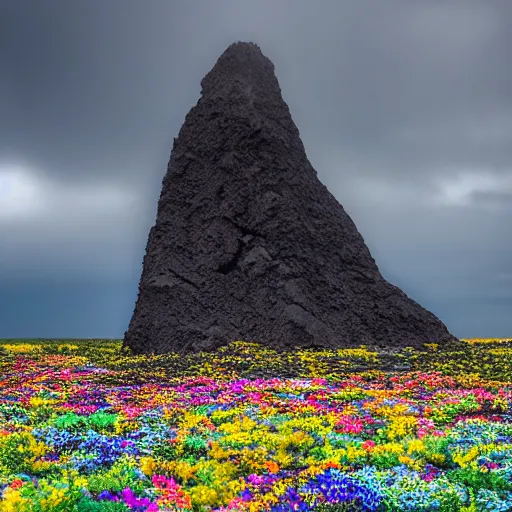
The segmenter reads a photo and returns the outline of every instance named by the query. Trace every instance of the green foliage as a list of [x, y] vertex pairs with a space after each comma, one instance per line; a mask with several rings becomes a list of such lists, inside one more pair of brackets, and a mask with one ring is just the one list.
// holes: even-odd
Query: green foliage
[[125, 512], [130, 510], [126, 504], [118, 502], [106, 501], [104, 500], [99, 502], [86, 498], [84, 498], [75, 505], [74, 512]]
[[113, 431], [117, 418], [117, 414], [112, 414], [101, 411], [98, 411], [88, 417], [88, 423], [91, 428], [101, 433], [108, 433]]
[[87, 427], [87, 418], [83, 416], [73, 413], [69, 413], [59, 416], [53, 421], [53, 425], [57, 428], [64, 430], [67, 430], [71, 432], [77, 432], [81, 431]]
[[447, 472], [447, 478], [452, 481], [461, 483], [474, 490], [475, 491], [482, 489], [489, 489], [495, 491], [512, 491], [512, 482], [507, 479], [500, 474], [495, 472], [483, 472], [479, 470], [475, 470], [469, 467], [467, 467]]

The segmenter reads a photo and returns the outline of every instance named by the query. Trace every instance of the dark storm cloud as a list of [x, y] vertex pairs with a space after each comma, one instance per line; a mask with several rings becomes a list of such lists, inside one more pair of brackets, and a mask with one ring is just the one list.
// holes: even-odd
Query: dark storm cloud
[[4, 13], [0, 35], [3, 90], [9, 94], [14, 104], [2, 119], [2, 150], [15, 154], [19, 153], [40, 165], [47, 172], [68, 179], [103, 178], [107, 176], [126, 179], [136, 168], [139, 172], [143, 163], [152, 153], [151, 140], [157, 130], [165, 134], [172, 94], [168, 91], [165, 104], [154, 102], [153, 92], [159, 85], [159, 75], [168, 73], [165, 64], [151, 53], [155, 43], [150, 18], [143, 9], [133, 12], [128, 3], [112, 2], [50, 2], [11, 2]]
[[[510, 230], [512, 191], [512, 68], [507, 64], [512, 43], [512, 4], [508, 1], [337, 0], [309, 1], [134, 1], [3, 0], [0, 12], [0, 251], [0, 274], [53, 275], [125, 276], [136, 284], [148, 229], [154, 220], [156, 202], [172, 145], [186, 114], [199, 98], [200, 81], [226, 47], [235, 40], [254, 40], [275, 64], [277, 77], [310, 159], [319, 176], [355, 220], [385, 275], [430, 307], [460, 335], [503, 335], [512, 328], [497, 313], [512, 304], [512, 281], [495, 277], [512, 275]], [[469, 322], [478, 312], [481, 324]]]
[[349, 2], [293, 3], [264, 1], [253, 5], [247, 2], [140, 2], [136, 1], [74, 2], [48, 0], [44, 2], [8, 2], [1, 32], [2, 89], [13, 104], [2, 121], [2, 147], [46, 163], [47, 172], [72, 174], [139, 176], [141, 166], [154, 157], [155, 139], [167, 149], [188, 108], [197, 100], [200, 77], [209, 69], [220, 52], [237, 36], [253, 36], [274, 61], [288, 102], [299, 106], [293, 110], [305, 133], [318, 133], [318, 140], [330, 145], [334, 142], [348, 150], [395, 162], [398, 156], [412, 175], [416, 168], [443, 160], [499, 166], [510, 164], [512, 70], [506, 63], [512, 37], [507, 25], [512, 11], [505, 3], [459, 2]]

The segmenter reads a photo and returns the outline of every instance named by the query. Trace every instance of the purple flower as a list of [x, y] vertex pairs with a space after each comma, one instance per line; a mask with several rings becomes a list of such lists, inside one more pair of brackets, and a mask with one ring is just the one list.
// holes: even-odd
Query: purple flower
[[253, 497], [252, 493], [247, 489], [244, 489], [241, 496], [242, 497], [242, 501], [246, 502], [251, 500]]
[[135, 494], [131, 489], [127, 487], [122, 491], [121, 495], [125, 502], [130, 508], [147, 507], [151, 505], [151, 501], [147, 498], [138, 498]]
[[247, 479], [248, 482], [254, 485], [259, 485], [263, 483], [264, 482], [264, 478], [253, 473], [248, 476]]
[[119, 498], [115, 495], [110, 492], [111, 491], [105, 490], [98, 495], [98, 499], [100, 500], [119, 501]]

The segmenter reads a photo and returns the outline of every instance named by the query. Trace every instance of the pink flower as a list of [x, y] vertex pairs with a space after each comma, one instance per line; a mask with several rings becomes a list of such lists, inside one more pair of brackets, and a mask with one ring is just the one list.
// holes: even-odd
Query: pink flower
[[422, 428], [419, 428], [417, 434], [419, 439], [422, 439], [427, 433], [426, 429]]

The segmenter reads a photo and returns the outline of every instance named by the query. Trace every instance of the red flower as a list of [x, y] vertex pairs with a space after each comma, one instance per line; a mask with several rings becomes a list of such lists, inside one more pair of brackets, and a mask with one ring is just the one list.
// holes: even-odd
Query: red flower
[[16, 479], [11, 483], [10, 487], [14, 489], [17, 489], [23, 486], [23, 481], [20, 479]]

